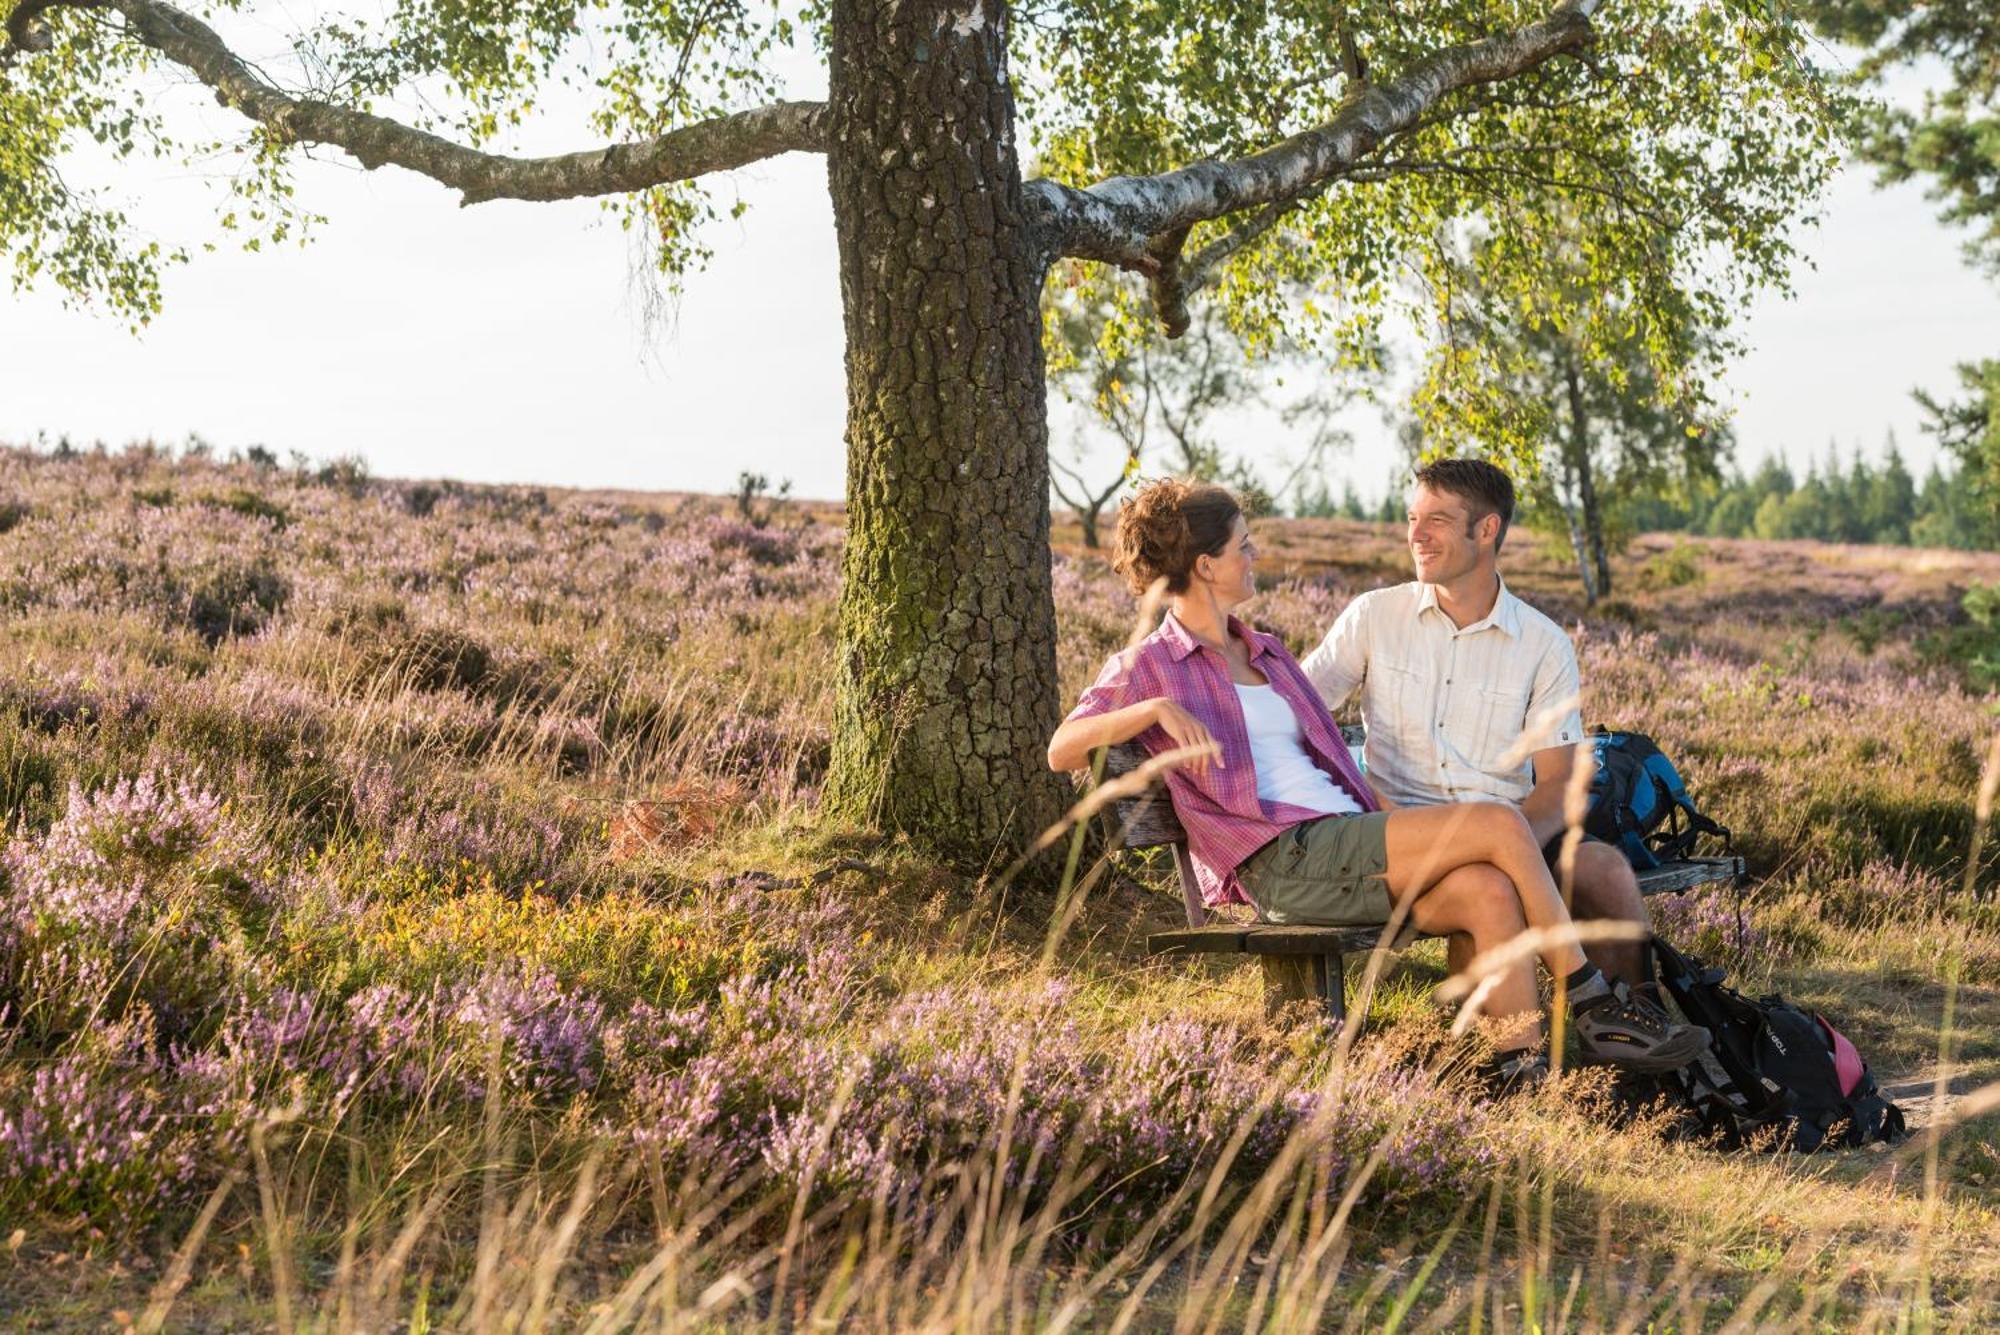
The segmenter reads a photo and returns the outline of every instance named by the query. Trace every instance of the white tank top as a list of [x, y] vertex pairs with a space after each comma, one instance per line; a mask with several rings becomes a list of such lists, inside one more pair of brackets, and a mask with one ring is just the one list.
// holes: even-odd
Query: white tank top
[[1244, 716], [1250, 742], [1259, 799], [1287, 804], [1327, 814], [1353, 814], [1362, 810], [1355, 798], [1314, 764], [1304, 749], [1302, 729], [1290, 704], [1270, 685], [1253, 686], [1234, 683]]

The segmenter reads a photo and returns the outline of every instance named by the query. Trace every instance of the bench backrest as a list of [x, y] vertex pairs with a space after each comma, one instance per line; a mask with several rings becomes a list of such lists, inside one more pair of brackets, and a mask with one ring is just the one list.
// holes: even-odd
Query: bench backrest
[[[1141, 793], [1119, 800], [1112, 808], [1117, 831], [1122, 832], [1121, 845], [1134, 850], [1186, 842], [1186, 834], [1173, 809], [1164, 783], [1157, 781]], [[1145, 763], [1149, 753], [1136, 741], [1128, 741], [1108, 748], [1104, 776], [1107, 780], [1130, 773]]]

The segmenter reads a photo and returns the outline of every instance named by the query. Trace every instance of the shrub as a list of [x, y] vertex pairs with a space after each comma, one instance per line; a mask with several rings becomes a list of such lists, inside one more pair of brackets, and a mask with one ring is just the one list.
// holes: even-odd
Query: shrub
[[290, 514], [284, 507], [249, 489], [240, 487], [221, 494], [202, 496], [203, 503], [250, 517], [268, 521], [275, 529], [284, 530], [290, 522]]
[[214, 794], [188, 781], [148, 773], [89, 794], [72, 785], [64, 814], [40, 837], [15, 839], [0, 854], [6, 878], [0, 906], [0, 974], [16, 998], [16, 1018], [29, 1036], [48, 1046], [93, 1024], [140, 1014], [149, 1016], [164, 1042], [182, 1038], [211, 1023], [256, 969], [248, 929], [266, 918], [271, 901], [258, 879], [263, 850], [255, 831]]
[[1678, 588], [1700, 584], [1706, 577], [1702, 550], [1698, 545], [1686, 542], [1676, 542], [1673, 546], [1650, 557], [1642, 568], [1640, 575], [1642, 582], [1652, 588]]
[[221, 560], [176, 581], [174, 600], [181, 620], [211, 646], [229, 637], [257, 632], [283, 607], [289, 594], [289, 585], [267, 558], [249, 562]]

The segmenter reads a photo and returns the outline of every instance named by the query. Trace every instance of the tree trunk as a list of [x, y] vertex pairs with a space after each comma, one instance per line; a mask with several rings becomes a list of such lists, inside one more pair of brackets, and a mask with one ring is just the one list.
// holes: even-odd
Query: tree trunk
[[1612, 589], [1602, 511], [1595, 487], [1591, 462], [1588, 423], [1578, 372], [1574, 364], [1566, 358], [1564, 367], [1571, 418], [1571, 451], [1577, 479], [1579, 503], [1589, 560], [1596, 572], [1596, 596], [1608, 596]]
[[1577, 507], [1571, 499], [1576, 493], [1576, 470], [1571, 447], [1565, 446], [1560, 452], [1563, 474], [1563, 488], [1556, 498], [1565, 519], [1567, 533], [1578, 568], [1586, 599], [1586, 606], [1594, 606], [1599, 596], [1587, 545], [1577, 519]]
[[1062, 812], [1067, 788], [1041, 761], [1059, 718], [1049, 544], [1047, 426], [1038, 298], [1046, 267], [1023, 214], [1000, 1], [836, 0], [832, 3], [828, 159], [846, 331], [848, 519], [828, 807], [911, 835], [930, 851], [973, 866], [1006, 861]]
[[1100, 512], [1100, 507], [1079, 507], [1076, 512], [1081, 525], [1083, 545], [1088, 549], [1095, 550], [1099, 548], [1100, 542], [1098, 525]]

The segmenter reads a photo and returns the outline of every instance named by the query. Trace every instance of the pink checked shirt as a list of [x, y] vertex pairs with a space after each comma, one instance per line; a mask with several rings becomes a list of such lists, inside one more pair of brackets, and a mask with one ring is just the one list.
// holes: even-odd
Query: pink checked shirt
[[[1221, 747], [1223, 765], [1198, 776], [1183, 766], [1165, 776], [1170, 799], [1184, 830], [1206, 904], [1251, 903], [1236, 876], [1236, 868], [1255, 851], [1293, 825], [1324, 813], [1259, 799], [1248, 730], [1223, 654], [1195, 639], [1169, 611], [1159, 628], [1136, 646], [1114, 655], [1068, 717], [1091, 717], [1155, 698], [1171, 698], [1205, 726]], [[1364, 812], [1379, 809], [1325, 706], [1296, 661], [1277, 637], [1262, 633], [1231, 616], [1228, 630], [1249, 646], [1251, 661], [1295, 712], [1311, 762], [1354, 796]], [[1174, 748], [1165, 730], [1154, 725], [1135, 738], [1152, 755]]]

